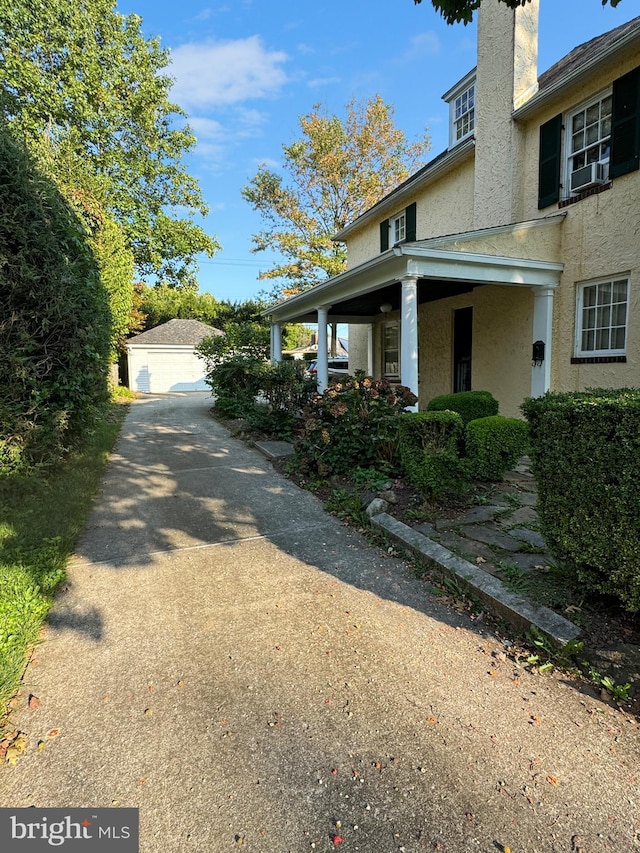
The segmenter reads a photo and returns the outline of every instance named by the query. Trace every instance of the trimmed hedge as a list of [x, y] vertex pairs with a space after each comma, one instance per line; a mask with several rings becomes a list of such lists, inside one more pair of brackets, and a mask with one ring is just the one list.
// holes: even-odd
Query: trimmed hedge
[[425, 498], [432, 500], [444, 494], [459, 491], [464, 487], [466, 481], [463, 463], [458, 452], [464, 432], [463, 420], [457, 412], [441, 411], [410, 413], [404, 414], [399, 422], [399, 451], [401, 463], [407, 477]]
[[629, 611], [640, 611], [640, 389], [596, 389], [581, 393], [549, 393], [541, 398], [526, 400], [521, 408], [529, 423], [533, 469], [538, 482], [540, 516], [545, 536], [556, 557], [590, 589], [616, 596]]
[[66, 452], [91, 424], [108, 398], [108, 376], [111, 318], [107, 293], [101, 283], [97, 262], [88, 245], [88, 232], [50, 179], [39, 168], [37, 163], [5, 127], [0, 127], [0, 183], [3, 192], [0, 216], [0, 474], [27, 465], [53, 463]]
[[465, 425], [471, 421], [481, 418], [497, 415], [499, 406], [498, 402], [490, 392], [479, 390], [443, 395], [434, 398], [427, 404], [427, 411], [442, 411], [447, 410], [459, 413]]
[[522, 455], [526, 452], [528, 441], [528, 427], [526, 422], [516, 418], [509, 418], [498, 415], [471, 420], [466, 426], [465, 437], [465, 446], [469, 475], [476, 480], [501, 481], [505, 473], [512, 469]]

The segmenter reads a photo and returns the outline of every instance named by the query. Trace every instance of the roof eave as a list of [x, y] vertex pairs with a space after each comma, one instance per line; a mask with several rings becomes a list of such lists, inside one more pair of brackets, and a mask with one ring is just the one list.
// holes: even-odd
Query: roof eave
[[439, 176], [442, 172], [446, 171], [468, 156], [475, 148], [475, 138], [471, 137], [447, 152], [445, 156], [439, 155], [434, 159], [432, 168], [427, 164], [423, 174], [414, 180], [410, 178], [402, 185], [390, 193], [354, 221], [332, 237], [335, 242], [344, 242], [350, 233], [368, 224], [371, 220], [376, 219], [385, 208], [400, 203], [406, 198], [414, 195], [416, 189], [420, 187]]
[[636, 42], [640, 44], [640, 32], [633, 30], [592, 58], [586, 61], [565, 76], [554, 83], [540, 90], [527, 102], [513, 111], [512, 116], [515, 121], [527, 118], [570, 87], [585, 74], [596, 71], [608, 62], [625, 48], [632, 45]]

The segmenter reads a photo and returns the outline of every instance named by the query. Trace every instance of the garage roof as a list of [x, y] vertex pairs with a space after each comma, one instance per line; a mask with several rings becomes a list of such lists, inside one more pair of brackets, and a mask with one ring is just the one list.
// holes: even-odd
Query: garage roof
[[203, 338], [214, 335], [221, 335], [225, 333], [209, 325], [193, 319], [172, 319], [167, 322], [133, 337], [127, 341], [127, 345], [155, 345], [159, 344], [188, 346], [198, 344]]

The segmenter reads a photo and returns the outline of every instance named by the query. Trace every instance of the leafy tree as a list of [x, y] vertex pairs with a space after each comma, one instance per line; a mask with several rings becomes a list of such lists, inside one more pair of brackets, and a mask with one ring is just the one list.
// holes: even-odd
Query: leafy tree
[[220, 305], [211, 293], [199, 293], [191, 289], [178, 288], [170, 287], [166, 282], [152, 287], [142, 284], [136, 285], [141, 298], [140, 309], [145, 317], [144, 328], [149, 329], [175, 318], [186, 319], [195, 319], [213, 326], [218, 326], [216, 320]]
[[241, 194], [263, 218], [268, 228], [253, 236], [254, 251], [275, 250], [286, 259], [262, 274], [261, 278], [282, 280], [276, 290], [287, 296], [308, 288], [345, 269], [346, 252], [343, 246], [332, 241], [332, 236], [364, 212], [409, 176], [429, 147], [428, 137], [409, 145], [403, 132], [393, 126], [393, 107], [384, 103], [379, 95], [364, 103], [353, 100], [347, 104], [345, 118], [327, 114], [318, 103], [310, 113], [299, 118], [302, 137], [283, 147], [286, 178], [263, 165]]
[[[473, 12], [480, 7], [481, 0], [431, 0], [433, 6], [442, 16], [448, 24], [451, 24], [462, 21], [465, 25], [472, 20]], [[512, 9], [525, 5], [531, 0], [499, 0]], [[613, 7], [617, 6], [621, 0], [601, 0], [603, 6], [609, 4]], [[415, 5], [420, 4], [423, 0], [414, 0]]]
[[141, 19], [134, 15], [122, 16], [116, 12], [114, 0], [0, 0], [0, 111], [27, 142], [29, 148], [50, 163], [60, 187], [91, 188], [92, 199], [103, 207], [104, 213], [121, 226], [139, 272], [178, 285], [194, 286], [194, 257], [202, 251], [211, 255], [219, 246], [193, 219], [207, 211], [196, 180], [187, 173], [181, 159], [196, 143], [182, 110], [169, 101], [168, 94], [172, 81], [164, 72], [170, 61], [168, 52], [160, 47], [159, 39], [146, 39], [141, 32]]

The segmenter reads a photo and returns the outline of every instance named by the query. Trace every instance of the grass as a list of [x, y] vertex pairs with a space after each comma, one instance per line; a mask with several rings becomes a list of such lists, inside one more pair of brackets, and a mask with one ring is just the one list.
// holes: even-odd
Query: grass
[[54, 593], [65, 577], [66, 567], [96, 495], [108, 456], [116, 441], [127, 409], [125, 405], [114, 403], [92, 433], [88, 436], [84, 447], [69, 457], [61, 466], [45, 474], [17, 474], [0, 478], [0, 721], [4, 716], [9, 702], [20, 683], [29, 651], [37, 641], [39, 632], [52, 603]]

